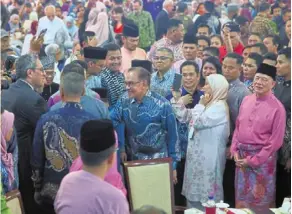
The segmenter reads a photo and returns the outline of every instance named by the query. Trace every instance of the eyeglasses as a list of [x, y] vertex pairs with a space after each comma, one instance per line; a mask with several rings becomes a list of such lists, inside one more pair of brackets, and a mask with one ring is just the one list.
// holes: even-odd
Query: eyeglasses
[[158, 57], [160, 56], [155, 56], [153, 59], [157, 61], [159, 60], [163, 61], [168, 59], [172, 59], [173, 58], [165, 56], [162, 56]]
[[39, 68], [37, 67], [31, 70], [38, 70], [42, 72], [43, 73], [45, 73], [44, 69], [42, 68], [44, 67]]
[[129, 87], [132, 87], [137, 84], [141, 82], [142, 81], [132, 82], [131, 81], [127, 82], [125, 80], [125, 85]]
[[49, 71], [45, 71], [45, 75], [48, 77], [54, 77], [56, 73], [56, 72]]

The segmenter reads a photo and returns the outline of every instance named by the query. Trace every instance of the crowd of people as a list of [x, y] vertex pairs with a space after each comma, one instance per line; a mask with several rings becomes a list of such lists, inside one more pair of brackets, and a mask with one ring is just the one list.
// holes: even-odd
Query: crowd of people
[[[265, 213], [270, 207], [280, 207], [284, 199], [291, 196], [291, 13], [290, 2], [285, 0], [231, 0], [165, 1], [119, 0], [72, 0], [38, 0], [3, 0], [1, 4], [1, 168], [2, 212], [10, 213], [9, 208], [5, 207], [5, 194], [16, 189], [20, 191], [26, 214], [130, 213], [127, 190], [121, 164], [128, 161], [171, 157], [172, 161], [172, 173], [176, 205], [203, 209], [202, 203], [213, 197], [217, 203], [222, 200], [232, 207], [252, 209], [255, 213]], [[155, 207], [147, 206], [132, 213], [165, 213]]]

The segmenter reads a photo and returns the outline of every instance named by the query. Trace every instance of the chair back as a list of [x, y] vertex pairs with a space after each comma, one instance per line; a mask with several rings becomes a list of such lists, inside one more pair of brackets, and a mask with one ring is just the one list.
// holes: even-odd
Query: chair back
[[6, 194], [6, 202], [7, 206], [11, 211], [11, 213], [16, 214], [24, 214], [24, 210], [22, 201], [20, 192], [18, 190], [14, 190], [9, 192]]
[[174, 199], [173, 180], [172, 167], [171, 162], [172, 164], [171, 158], [161, 158], [163, 159], [144, 160], [132, 161], [124, 163], [124, 168], [126, 181], [126, 185], [128, 189], [128, 193], [130, 204], [131, 210], [135, 210], [140, 208], [144, 205], [151, 205], [164, 210], [168, 214], [175, 214]]

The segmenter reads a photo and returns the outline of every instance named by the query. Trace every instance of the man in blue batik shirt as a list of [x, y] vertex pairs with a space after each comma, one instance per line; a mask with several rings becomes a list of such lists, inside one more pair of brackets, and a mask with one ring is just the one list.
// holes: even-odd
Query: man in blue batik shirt
[[[204, 93], [196, 88], [198, 84], [200, 79], [200, 73], [199, 66], [193, 61], [184, 61], [180, 67], [180, 72], [182, 75], [182, 83], [183, 85], [181, 91], [181, 96], [183, 97], [184, 105], [188, 108], [194, 108], [195, 105], [199, 103], [200, 98]], [[181, 161], [177, 165], [177, 175], [178, 183], [174, 186], [175, 194], [175, 201], [176, 205], [181, 206], [186, 206], [186, 202], [185, 197], [181, 194], [182, 190], [183, 180], [184, 176], [185, 160], [187, 151], [188, 141], [188, 123], [181, 123], [177, 120], [178, 128], [178, 132], [181, 150]], [[169, 100], [172, 98], [172, 94], [166, 98]]]
[[[128, 93], [123, 94], [110, 113], [110, 117], [113, 122], [115, 127], [124, 122], [127, 133], [128, 142], [126, 146], [127, 148], [127, 156], [126, 154], [124, 145], [120, 145], [122, 161], [126, 161], [128, 156], [130, 160], [156, 159], [157, 158], [171, 157], [173, 162], [174, 182], [175, 184], [177, 182], [176, 175], [176, 166], [178, 161], [180, 161], [180, 149], [177, 130], [176, 119], [170, 104], [166, 99], [155, 92], [149, 91], [150, 79], [150, 74], [146, 69], [139, 67], [131, 68], [125, 78], [125, 83]], [[121, 130], [117, 130], [119, 138], [125, 133]]]
[[156, 51], [156, 53], [154, 57], [153, 56], [154, 64], [154, 65], [157, 70], [157, 72], [153, 73], [151, 77], [151, 82], [150, 87], [151, 91], [153, 91], [159, 94], [164, 97], [165, 97], [171, 94], [171, 89], [174, 79], [175, 74], [175, 70], [173, 68], [174, 57], [173, 53], [170, 49], [166, 48], [161, 48]]
[[33, 139], [31, 164], [33, 172], [32, 180], [34, 181], [35, 194], [34, 199], [40, 206], [43, 212], [41, 213], [54, 213], [54, 208], [53, 204], [62, 179], [69, 173], [69, 170], [73, 162], [79, 155], [78, 149], [79, 145], [80, 131], [83, 123], [89, 120], [96, 119], [96, 117], [88, 112], [85, 111], [80, 104], [80, 99], [84, 92], [85, 76], [80, 74], [84, 69], [78, 65], [79, 72], [72, 72], [68, 73], [61, 79], [60, 90], [61, 97], [63, 102], [63, 106], [57, 110], [51, 111], [43, 115], [38, 122]]

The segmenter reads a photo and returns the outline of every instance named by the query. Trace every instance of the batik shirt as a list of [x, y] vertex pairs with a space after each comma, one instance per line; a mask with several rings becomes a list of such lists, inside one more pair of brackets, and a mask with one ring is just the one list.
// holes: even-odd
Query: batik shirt
[[[129, 98], [127, 92], [122, 96], [117, 103], [114, 108], [110, 113], [111, 118], [115, 127], [117, 127], [124, 122], [127, 133], [128, 141], [129, 139], [127, 146], [129, 155], [132, 160], [152, 159], [168, 157], [171, 157], [173, 161], [173, 166], [176, 170], [176, 162], [180, 160], [180, 149], [177, 130], [176, 119], [171, 106], [168, 100], [156, 93], [149, 90], [139, 104], [134, 98]], [[118, 137], [123, 136], [124, 132], [117, 129]]]
[[91, 76], [87, 79], [85, 83], [86, 87], [91, 89], [96, 88], [101, 88], [101, 79], [100, 75], [95, 75], [97, 76]]
[[31, 163], [33, 171], [33, 178], [35, 185], [36, 191], [40, 191], [41, 196], [41, 200], [45, 201], [50, 204], [53, 204], [57, 192], [62, 179], [68, 173], [73, 161], [79, 156], [78, 149], [79, 145], [80, 133], [81, 128], [84, 123], [95, 118], [93, 115], [83, 110], [79, 103], [69, 102], [71, 103], [65, 103], [61, 108], [54, 111], [51, 111], [43, 115], [38, 122], [35, 132], [32, 150], [32, 156]]
[[134, 12], [129, 14], [128, 18], [134, 21], [134, 22], [139, 28], [139, 47], [142, 48], [146, 48], [151, 46], [155, 41], [155, 32], [154, 25], [152, 17], [150, 13], [146, 11], [141, 11], [141, 13], [134, 13]]
[[125, 82], [124, 75], [120, 72], [114, 72], [107, 68], [105, 68], [101, 73], [101, 86], [102, 88], [106, 88], [108, 91], [108, 97], [109, 105], [111, 106], [115, 104], [119, 98], [125, 91]]
[[251, 80], [246, 80], [245, 82], [244, 80], [244, 85], [249, 89], [251, 93], [254, 93], [253, 81]]
[[150, 86], [152, 92], [153, 91], [159, 94], [164, 97], [165, 97], [171, 94], [171, 88], [173, 84], [175, 73], [175, 71], [172, 67], [169, 71], [164, 74], [162, 78], [161, 79], [158, 75], [158, 72], [153, 73], [151, 76], [151, 82]]
[[175, 44], [170, 40], [167, 38], [165, 37], [161, 39], [153, 44], [148, 54], [148, 59], [153, 62], [153, 59], [155, 55], [157, 50], [160, 48], [168, 48], [173, 51], [174, 57], [174, 62], [181, 60], [185, 57], [183, 57], [182, 48], [182, 42], [180, 43]]
[[[181, 122], [180, 123], [177, 119], [178, 132], [181, 149], [181, 157], [184, 158], [186, 157], [187, 148], [188, 144], [188, 125], [190, 124]], [[200, 99], [200, 97], [204, 94], [201, 90], [197, 90], [192, 94], [193, 102], [185, 106], [187, 109], [191, 109], [195, 107], [195, 105], [199, 103]], [[182, 87], [182, 91], [181, 96], [185, 96], [186, 95], [190, 93], [184, 89], [186, 88]], [[171, 95], [166, 98], [170, 101], [173, 96]]]

